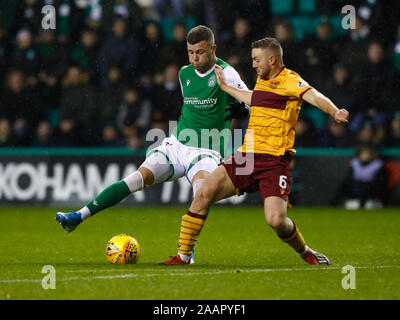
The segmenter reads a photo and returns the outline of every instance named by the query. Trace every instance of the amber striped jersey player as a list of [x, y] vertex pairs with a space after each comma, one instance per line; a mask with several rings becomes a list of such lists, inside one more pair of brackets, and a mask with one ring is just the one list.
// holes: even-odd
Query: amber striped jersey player
[[283, 156], [287, 151], [294, 152], [293, 148], [295, 135], [295, 127], [302, 103], [302, 96], [313, 87], [307, 83], [296, 73], [282, 66], [278, 75], [273, 80], [264, 80], [259, 77], [251, 97], [251, 102], [252, 110], [249, 122], [248, 129], [255, 131], [247, 135], [246, 134], [244, 144], [238, 151], [275, 155], [273, 156]]
[[291, 184], [290, 165], [291, 156], [294, 152], [295, 128], [302, 102], [306, 101], [327, 113], [338, 122], [347, 122], [349, 114], [346, 109], [338, 109], [332, 101], [312, 87], [295, 72], [286, 68], [283, 62], [283, 53], [280, 43], [274, 38], [265, 38], [252, 43], [252, 53], [253, 67], [256, 71], [258, 76], [254, 90], [242, 90], [227, 84], [222, 69], [217, 66], [215, 71], [220, 88], [235, 98], [251, 106], [250, 118], [247, 132], [243, 144], [234, 155], [215, 170], [206, 178], [200, 190], [196, 194], [188, 211], [183, 217], [177, 255], [163, 263], [175, 265], [188, 263], [191, 254], [206, 219], [209, 207], [215, 202], [235, 194], [259, 191], [263, 201], [265, 217], [267, 222], [277, 234], [279, 238], [292, 247], [307, 263], [315, 265], [322, 264], [331, 264], [326, 256], [315, 251], [308, 247], [296, 224], [287, 215], [288, 199]]

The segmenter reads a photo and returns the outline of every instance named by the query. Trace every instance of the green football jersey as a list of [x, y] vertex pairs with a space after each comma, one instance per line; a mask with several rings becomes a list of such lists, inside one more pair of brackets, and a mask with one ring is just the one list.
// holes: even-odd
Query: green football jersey
[[[235, 99], [220, 89], [217, 82], [216, 75], [214, 70], [202, 78], [197, 74], [193, 65], [183, 66], [179, 73], [180, 80], [182, 88], [183, 102], [181, 113], [177, 126], [173, 133], [180, 142], [186, 145], [211, 149], [219, 152], [224, 156], [225, 150], [231, 136], [230, 129], [230, 121], [223, 121], [227, 114], [225, 108]], [[216, 64], [224, 69], [230, 65], [218, 58]]]

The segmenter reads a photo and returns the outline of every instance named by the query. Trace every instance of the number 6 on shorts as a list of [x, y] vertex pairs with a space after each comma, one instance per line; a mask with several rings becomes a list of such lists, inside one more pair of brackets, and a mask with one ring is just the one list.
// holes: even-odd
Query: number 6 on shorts
[[282, 174], [279, 178], [279, 187], [283, 189], [286, 189], [287, 187], [287, 176], [283, 175]]

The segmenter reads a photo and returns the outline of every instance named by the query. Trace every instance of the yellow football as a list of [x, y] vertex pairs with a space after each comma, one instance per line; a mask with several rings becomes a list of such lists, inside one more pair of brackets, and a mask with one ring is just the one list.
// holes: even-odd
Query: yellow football
[[111, 238], [108, 242], [106, 248], [106, 256], [109, 261], [113, 264], [135, 264], [139, 258], [140, 252], [140, 248], [139, 244], [137, 240], [131, 236], [127, 234], [120, 234]]

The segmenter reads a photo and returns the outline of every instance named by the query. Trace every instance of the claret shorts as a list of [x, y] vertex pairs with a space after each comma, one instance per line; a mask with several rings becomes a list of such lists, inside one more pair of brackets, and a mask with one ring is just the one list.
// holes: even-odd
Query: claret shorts
[[289, 152], [282, 156], [275, 156], [267, 154], [253, 154], [236, 152], [232, 157], [221, 164], [225, 167], [227, 173], [237, 190], [238, 195], [245, 193], [253, 193], [259, 190], [263, 201], [266, 197], [274, 196], [279, 197], [287, 201], [291, 190], [291, 184], [292, 180], [291, 176], [290, 163], [292, 156]]

